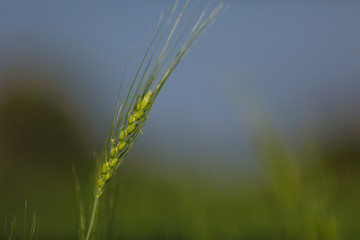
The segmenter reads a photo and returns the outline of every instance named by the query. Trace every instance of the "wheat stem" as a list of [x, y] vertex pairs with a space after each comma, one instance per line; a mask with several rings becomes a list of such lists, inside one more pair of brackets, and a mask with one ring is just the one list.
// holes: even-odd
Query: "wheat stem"
[[95, 197], [94, 201], [94, 205], [92, 211], [91, 218], [88, 230], [86, 236], [85, 240], [89, 240], [91, 235], [92, 230], [94, 223], [96, 212], [98, 204], [99, 198], [97, 197]]
[[[96, 193], [93, 208], [89, 225], [85, 240], [89, 240], [93, 229], [96, 212], [100, 198], [106, 186], [128, 153], [141, 131], [148, 117], [153, 104], [160, 91], [174, 69], [187, 52], [194, 41], [212, 22], [222, 7], [220, 3], [208, 16], [204, 21], [203, 19], [206, 14], [206, 10], [203, 12], [195, 23], [192, 29], [190, 29], [190, 22], [181, 30], [180, 21], [190, 0], [186, 1], [171, 27], [172, 17], [175, 12], [178, 1], [176, 0], [173, 6], [164, 19], [160, 20], [158, 27], [146, 50], [144, 55], [140, 60], [139, 66], [129, 84], [128, 90], [123, 99], [122, 104], [118, 103], [119, 95], [118, 96], [109, 136], [105, 149], [101, 165], [101, 169], [96, 182]], [[177, 27], [179, 27], [182, 34], [175, 34]], [[185, 40], [182, 35], [189, 31], [189, 35]], [[163, 40], [165, 40], [163, 47], [159, 49]], [[191, 17], [191, 23], [195, 16]], [[183, 43], [181, 45], [181, 39], [184, 39]], [[164, 34], [169, 34], [166, 38]]]

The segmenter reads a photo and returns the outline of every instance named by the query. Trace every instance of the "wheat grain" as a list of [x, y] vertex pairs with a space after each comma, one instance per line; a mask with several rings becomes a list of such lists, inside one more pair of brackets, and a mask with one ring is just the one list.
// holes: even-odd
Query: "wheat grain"
[[[175, 68], [188, 51], [195, 39], [208, 28], [223, 7], [221, 3], [205, 18], [207, 11], [203, 11], [191, 30], [189, 29], [191, 21], [186, 24], [183, 30], [177, 36], [175, 33], [189, 1], [187, 0], [174, 21], [170, 30], [170, 26], [179, 1], [176, 0], [172, 8], [164, 17], [160, 19], [159, 24], [152, 39], [128, 88], [127, 93], [120, 104], [119, 99], [126, 71], [124, 71], [123, 79], [121, 84], [117, 103], [115, 108], [113, 120], [101, 165], [100, 172], [98, 176], [95, 196], [93, 208], [86, 238], [86, 240], [90, 238], [96, 211], [99, 200], [105, 189], [106, 185], [111, 179], [131, 148], [141, 131], [148, 117], [153, 104], [163, 86]], [[158, 56], [156, 57], [159, 48], [165, 35], [169, 30], [170, 32]], [[188, 36], [184, 39], [184, 34], [189, 30]], [[149, 57], [150, 51], [152, 53]]]

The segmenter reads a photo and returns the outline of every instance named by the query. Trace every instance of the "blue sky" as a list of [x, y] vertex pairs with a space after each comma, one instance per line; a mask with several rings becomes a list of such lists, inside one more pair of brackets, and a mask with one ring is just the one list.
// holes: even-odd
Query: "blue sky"
[[[351, 1], [225, 1], [229, 8], [199, 40], [174, 72], [157, 101], [145, 130], [146, 134], [139, 140], [138, 148], [153, 149], [148, 151], [161, 152], [165, 149], [178, 152], [177, 156], [194, 159], [199, 155], [213, 156], [214, 160], [221, 158], [231, 162], [238, 162], [249, 147], [249, 121], [255, 105], [281, 128], [292, 133], [289, 129], [301, 129], [308, 124], [319, 123], [337, 115], [337, 111], [349, 109], [350, 114], [359, 109], [360, 71], [360, 3]], [[171, 5], [171, 1], [145, 1], [73, 2], [37, 1], [29, 2], [1, 1], [0, 6], [0, 70], [15, 53], [34, 55], [40, 52], [38, 59], [50, 67], [67, 69], [70, 77], [59, 80], [49, 80], [49, 85], [56, 86], [71, 99], [76, 109], [83, 111], [102, 132], [110, 118], [120, 78], [131, 46], [135, 57], [141, 54], [141, 50], [154, 29], [161, 12], [168, 10]], [[188, 10], [193, 9], [197, 1], [193, 1]], [[193, 157], [187, 155], [189, 151]]]

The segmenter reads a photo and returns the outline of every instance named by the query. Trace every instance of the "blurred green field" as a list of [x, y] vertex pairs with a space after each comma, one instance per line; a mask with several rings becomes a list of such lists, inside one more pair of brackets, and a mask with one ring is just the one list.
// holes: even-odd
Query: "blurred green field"
[[[252, 132], [254, 151], [257, 157], [258, 170], [250, 173], [238, 169], [238, 174], [230, 177], [215, 170], [167, 169], [152, 163], [143, 154], [131, 155], [105, 193], [95, 231], [95, 239], [291, 239], [360, 239], [360, 221], [359, 166], [356, 161], [346, 161], [346, 159], [358, 159], [358, 149], [338, 148], [333, 144], [331, 148], [322, 146], [320, 139], [309, 139], [300, 142], [296, 148], [290, 147], [275, 129], [266, 124], [255, 126]], [[80, 194], [85, 212], [89, 213], [93, 191], [90, 182], [94, 158], [83, 144], [76, 144], [75, 138], [64, 133], [61, 129], [71, 129], [64, 120], [40, 122], [41, 126], [46, 129], [45, 123], [53, 123], [48, 129], [58, 129], [54, 132], [44, 131], [45, 140], [57, 136], [57, 140], [40, 142], [39, 150], [30, 132], [40, 120], [28, 118], [28, 122], [19, 129], [10, 132], [22, 137], [21, 142], [10, 138], [8, 131], [2, 131], [1, 140], [10, 139], [6, 143], [2, 141], [2, 159], [15, 158], [1, 169], [1, 192], [0, 217], [4, 224], [0, 226], [0, 234], [5, 240], [10, 228], [10, 222], [16, 215], [16, 239], [21, 239], [24, 228], [24, 200], [28, 198], [27, 219], [27, 231], [34, 212], [40, 224], [39, 239], [78, 239], [79, 220], [79, 208], [76, 197], [75, 183], [70, 164], [74, 164], [80, 188]], [[1, 121], [18, 118], [16, 108], [1, 108]], [[57, 154], [56, 149], [60, 146], [67, 151]], [[35, 98], [32, 105], [30, 100], [27, 107], [38, 106]], [[358, 146], [356, 141], [345, 146]], [[31, 148], [26, 148], [27, 144], [33, 144]], [[39, 108], [37, 112], [42, 113], [43, 109]], [[54, 115], [47, 111], [46, 116]], [[19, 147], [24, 150], [16, 152]]]

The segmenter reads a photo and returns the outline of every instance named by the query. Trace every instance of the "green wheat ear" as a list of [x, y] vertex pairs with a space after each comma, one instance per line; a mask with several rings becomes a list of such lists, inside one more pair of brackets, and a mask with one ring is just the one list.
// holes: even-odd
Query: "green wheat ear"
[[125, 95], [121, 102], [119, 99], [126, 72], [124, 72], [112, 123], [101, 166], [101, 171], [98, 176], [94, 204], [86, 239], [90, 237], [98, 202], [107, 184], [115, 173], [138, 137], [148, 117], [153, 104], [163, 86], [176, 66], [188, 51], [190, 47], [198, 36], [206, 30], [219, 14], [223, 4], [220, 4], [209, 13], [205, 10], [199, 16], [197, 21], [193, 21], [197, 14], [194, 15], [181, 29], [179, 34], [175, 33], [189, 1], [187, 0], [176, 18], [173, 18], [179, 1], [176, 1], [170, 11], [163, 17], [161, 17], [157, 28], [150, 42], [130, 83]]

